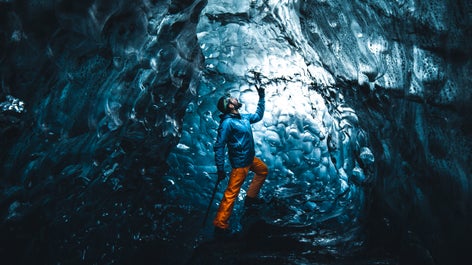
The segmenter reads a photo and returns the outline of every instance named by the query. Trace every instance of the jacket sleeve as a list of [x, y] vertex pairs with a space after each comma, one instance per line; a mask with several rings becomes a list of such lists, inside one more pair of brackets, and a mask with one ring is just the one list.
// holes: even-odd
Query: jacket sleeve
[[265, 101], [264, 97], [260, 97], [258, 103], [256, 112], [254, 114], [250, 114], [249, 119], [250, 123], [255, 123], [259, 121], [263, 118], [263, 116], [265, 109]]
[[214, 147], [215, 159], [215, 163], [218, 171], [223, 170], [224, 170], [225, 154], [225, 148], [226, 146], [229, 133], [229, 127], [230, 125], [229, 120], [225, 120], [220, 123], [220, 124], [218, 128], [218, 132], [216, 140]]

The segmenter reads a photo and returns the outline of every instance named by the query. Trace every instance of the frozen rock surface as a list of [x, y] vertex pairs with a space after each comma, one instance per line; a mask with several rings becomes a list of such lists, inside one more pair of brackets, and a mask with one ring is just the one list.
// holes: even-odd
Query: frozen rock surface
[[[468, 1], [407, 1], [195, 0], [92, 0], [82, 1], [50, 0], [0, 0], [0, 195], [0, 253], [5, 264], [137, 264], [153, 259], [163, 264], [262, 264], [458, 264], [467, 254], [472, 236], [471, 148], [472, 144], [471, 101], [472, 4]], [[216, 178], [213, 157], [213, 145], [219, 120], [216, 102], [227, 91], [243, 101], [243, 113], [256, 110], [255, 72], [266, 89], [266, 109], [263, 120], [253, 126], [257, 153], [270, 167], [270, 175], [261, 193], [269, 203], [254, 213], [242, 209], [246, 186], [242, 189], [232, 217], [232, 227], [241, 236], [226, 244], [210, 240], [211, 225], [200, 228]], [[221, 184], [212, 208], [213, 213], [224, 189]]]

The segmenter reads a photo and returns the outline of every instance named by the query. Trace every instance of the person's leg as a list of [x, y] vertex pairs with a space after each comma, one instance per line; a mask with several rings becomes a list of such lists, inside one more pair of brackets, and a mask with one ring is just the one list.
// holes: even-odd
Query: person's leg
[[225, 191], [215, 218], [213, 222], [214, 226], [219, 227], [217, 228], [225, 229], [229, 228], [229, 220], [235, 201], [236, 197], [237, 197], [247, 175], [249, 170], [249, 166], [244, 168], [235, 168], [231, 171], [229, 180], [228, 185]]
[[255, 157], [252, 164], [250, 165], [249, 169], [255, 173], [255, 175], [251, 182], [247, 191], [247, 197], [254, 198], [256, 198], [268, 174], [268, 168], [266, 164], [261, 160], [259, 158]]

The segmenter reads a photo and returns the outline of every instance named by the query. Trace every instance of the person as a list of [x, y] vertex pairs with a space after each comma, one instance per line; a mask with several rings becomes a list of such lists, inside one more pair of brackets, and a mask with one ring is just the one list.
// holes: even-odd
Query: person
[[263, 203], [263, 199], [258, 197], [259, 192], [268, 174], [268, 167], [263, 161], [255, 156], [255, 151], [253, 133], [251, 128], [251, 124], [260, 121], [263, 117], [265, 106], [265, 92], [263, 87], [256, 85], [259, 98], [256, 112], [252, 114], [240, 114], [239, 111], [242, 105], [237, 99], [228, 94], [220, 98], [217, 105], [218, 110], [222, 112], [216, 140], [214, 147], [218, 179], [220, 181], [226, 178], [226, 172], [224, 171], [225, 155], [225, 148], [227, 145], [229, 159], [232, 169], [229, 176], [229, 180], [213, 222], [215, 229], [215, 235], [219, 236], [231, 234], [229, 220], [237, 197], [249, 171], [253, 171], [255, 174], [248, 188], [244, 203], [245, 207], [251, 207]]

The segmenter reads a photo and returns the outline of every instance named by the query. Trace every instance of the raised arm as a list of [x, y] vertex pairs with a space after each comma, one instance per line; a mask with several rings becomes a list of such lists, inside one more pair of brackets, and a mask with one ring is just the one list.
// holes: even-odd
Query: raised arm
[[263, 118], [263, 116], [265, 109], [265, 89], [261, 86], [256, 84], [255, 86], [259, 96], [259, 99], [256, 112], [253, 114], [251, 114], [250, 119], [249, 119], [251, 123], [255, 123], [259, 121]]

